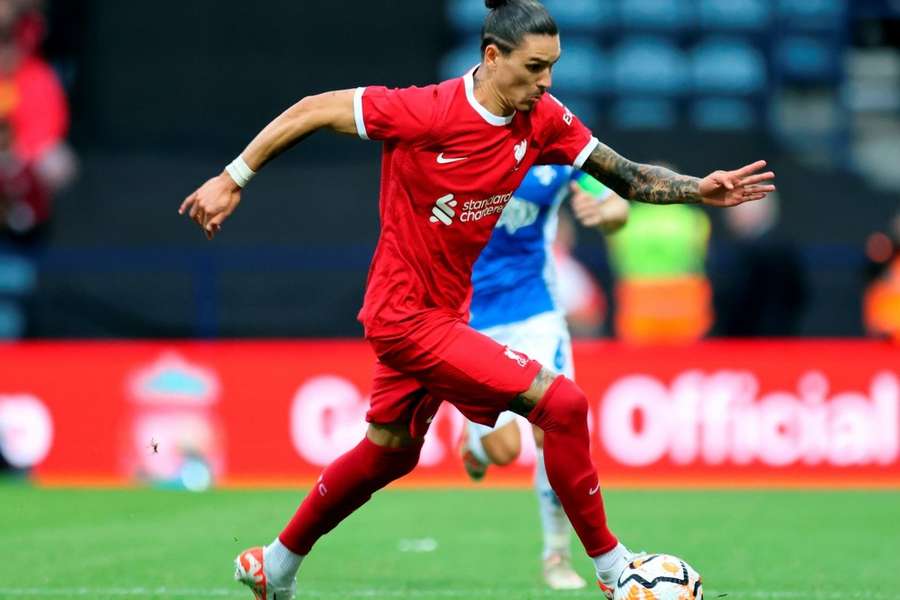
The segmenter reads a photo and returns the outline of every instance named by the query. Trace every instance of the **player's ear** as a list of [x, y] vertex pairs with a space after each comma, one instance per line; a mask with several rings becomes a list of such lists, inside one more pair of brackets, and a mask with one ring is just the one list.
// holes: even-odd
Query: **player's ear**
[[486, 67], [494, 68], [496, 65], [497, 60], [500, 54], [499, 48], [494, 44], [488, 44], [484, 51], [482, 61]]

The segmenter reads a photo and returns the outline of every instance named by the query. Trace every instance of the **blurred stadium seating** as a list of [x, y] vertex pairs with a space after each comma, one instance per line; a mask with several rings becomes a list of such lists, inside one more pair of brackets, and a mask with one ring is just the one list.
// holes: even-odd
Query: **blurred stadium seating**
[[36, 286], [36, 274], [34, 265], [25, 258], [19, 255], [0, 252], [0, 340], [20, 338], [25, 333], [26, 327], [25, 312], [21, 301], [33, 292]]
[[[792, 130], [775, 117], [783, 89], [840, 86], [843, 78], [842, 57], [848, 41], [847, 0], [600, 0], [551, 0], [545, 3], [565, 34], [564, 60], [559, 63], [554, 84], [559, 97], [588, 111], [583, 120], [605, 117], [610, 126], [634, 129], [670, 128], [681, 125], [713, 130], [749, 131], [765, 123], [777, 137], [801, 136], [808, 132]], [[477, 43], [472, 42], [480, 30], [485, 11], [482, 0], [451, 0], [448, 4], [448, 19], [459, 40], [443, 59], [441, 74], [444, 78], [460, 73], [462, 64], [475, 64]], [[830, 144], [835, 157], [841, 153], [837, 145], [845, 139], [846, 121], [839, 110], [819, 138]]]

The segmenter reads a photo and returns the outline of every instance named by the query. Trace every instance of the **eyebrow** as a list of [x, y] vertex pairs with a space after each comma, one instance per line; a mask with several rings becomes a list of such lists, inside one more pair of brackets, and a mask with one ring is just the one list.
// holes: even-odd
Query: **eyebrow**
[[530, 63], [551, 64], [551, 65], [555, 64], [560, 60], [561, 56], [560, 54], [555, 60], [551, 61], [536, 57], [529, 58], [527, 62]]

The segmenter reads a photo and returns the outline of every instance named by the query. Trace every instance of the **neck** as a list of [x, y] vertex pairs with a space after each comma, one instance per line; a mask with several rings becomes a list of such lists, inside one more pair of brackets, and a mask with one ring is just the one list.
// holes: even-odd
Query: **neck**
[[474, 86], [473, 93], [477, 102], [494, 115], [502, 117], [507, 117], [516, 111], [501, 95], [491, 80], [483, 75], [483, 68], [479, 67], [474, 74]]

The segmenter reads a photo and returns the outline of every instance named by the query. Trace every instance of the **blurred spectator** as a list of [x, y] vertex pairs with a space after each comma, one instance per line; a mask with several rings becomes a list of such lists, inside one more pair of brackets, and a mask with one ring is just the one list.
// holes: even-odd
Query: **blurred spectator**
[[75, 175], [75, 158], [65, 141], [69, 122], [67, 103], [63, 90], [53, 70], [36, 53], [45, 31], [38, 0], [0, 0], [0, 339], [18, 338], [27, 334], [29, 321], [27, 311], [36, 287], [36, 270], [33, 250], [44, 240], [51, 214], [51, 196], [69, 183]]
[[608, 237], [611, 262], [616, 279], [616, 333], [618, 338], [631, 343], [684, 343], [700, 339], [709, 329], [712, 322], [711, 288], [705, 273], [705, 264], [710, 228], [708, 217], [701, 209], [688, 205], [655, 206], [632, 202], [628, 224], [619, 232]]
[[11, 3], [18, 13], [18, 19], [14, 29], [15, 40], [24, 56], [36, 55], [46, 33], [46, 25], [42, 10], [44, 3], [40, 0], [17, 0]]
[[794, 244], [779, 237], [776, 227], [779, 215], [778, 196], [773, 193], [763, 200], [746, 203], [723, 212], [724, 221], [734, 240], [734, 262], [727, 271], [727, 277], [716, 285], [717, 334], [730, 337], [778, 337], [798, 335], [803, 315], [809, 299], [809, 285], [802, 258]]
[[69, 120], [66, 98], [57, 77], [51, 67], [34, 53], [42, 31], [35, 13], [34, 1], [0, 0], [0, 117], [8, 120], [12, 128], [13, 148], [16, 155], [33, 169], [39, 180], [52, 194], [72, 181], [76, 168], [74, 156], [65, 141]]
[[22, 242], [36, 239], [50, 215], [49, 196], [30, 166], [19, 158], [14, 152], [10, 124], [5, 120], [0, 119], [0, 239], [15, 242]]
[[870, 235], [866, 245], [869, 275], [871, 282], [865, 293], [864, 302], [864, 320], [867, 331], [872, 335], [891, 338], [900, 342], [900, 211], [892, 219], [889, 235], [879, 231]]
[[48, 195], [28, 165], [18, 158], [12, 150], [11, 127], [7, 121], [0, 119], [0, 339], [12, 339], [24, 336], [27, 332], [28, 319], [26, 315], [29, 300], [35, 289], [36, 273], [32, 258], [23, 249], [31, 247], [41, 239], [44, 229], [40, 224], [46, 221], [49, 211]]

